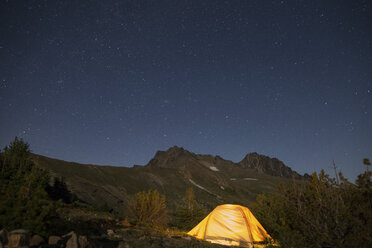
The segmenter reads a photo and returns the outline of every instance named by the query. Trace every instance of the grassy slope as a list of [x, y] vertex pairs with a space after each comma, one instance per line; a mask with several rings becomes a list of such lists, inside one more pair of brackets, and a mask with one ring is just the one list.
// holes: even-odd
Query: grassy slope
[[[70, 189], [82, 200], [97, 206], [107, 205], [119, 211], [123, 210], [130, 195], [142, 190], [155, 189], [166, 195], [168, 206], [173, 209], [180, 204], [187, 188], [193, 186], [197, 200], [206, 208], [210, 210], [219, 204], [234, 203], [249, 206], [259, 193], [275, 191], [278, 183], [290, 181], [288, 179], [261, 174], [249, 169], [244, 169], [232, 162], [207, 155], [179, 156], [171, 161], [172, 166], [136, 166], [132, 168], [122, 167], [87, 165], [53, 159], [38, 155], [33, 155], [35, 163], [42, 167], [50, 170], [54, 176], [64, 177]], [[193, 185], [189, 179], [208, 190], [211, 194]], [[220, 171], [215, 172], [208, 168], [215, 165]], [[258, 180], [244, 180], [244, 178], [254, 178]]]

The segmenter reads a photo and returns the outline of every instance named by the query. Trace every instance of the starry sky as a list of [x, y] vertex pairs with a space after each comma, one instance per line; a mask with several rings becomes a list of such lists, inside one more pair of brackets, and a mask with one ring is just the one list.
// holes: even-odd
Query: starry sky
[[355, 0], [315, 1], [219, 1], [163, 0], [155, 1], [126, 0], [84, 1], [40, 1], [29, 0], [25, 1], [0, 1], [0, 144], [2, 148], [17, 136], [29, 142], [33, 152], [47, 156], [75, 162], [122, 166], [143, 165], [151, 159], [157, 150], [164, 150], [176, 145], [196, 153], [218, 155], [235, 162], [240, 161], [247, 153], [256, 152], [278, 158], [300, 173], [318, 171], [322, 168], [331, 173], [332, 158], [346, 176], [353, 179], [364, 170], [362, 159], [366, 157], [372, 158], [372, 7], [371, 1]]

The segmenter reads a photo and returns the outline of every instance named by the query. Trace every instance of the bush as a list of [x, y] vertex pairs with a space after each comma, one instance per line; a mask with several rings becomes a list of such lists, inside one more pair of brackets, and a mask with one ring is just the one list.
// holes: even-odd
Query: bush
[[314, 173], [308, 183], [299, 183], [293, 182], [288, 185], [281, 185], [280, 190], [281, 194], [273, 195], [259, 195], [255, 204], [252, 209], [259, 220], [271, 235], [284, 247], [372, 247], [372, 194], [371, 173], [367, 171], [359, 176], [355, 184], [350, 183], [339, 173], [340, 181], [330, 177], [322, 170], [319, 175]]
[[189, 231], [190, 230], [196, 225], [204, 218], [206, 214], [205, 212], [196, 201], [195, 198], [194, 192], [192, 187], [190, 187], [186, 192], [184, 200], [184, 205], [178, 206], [176, 211], [175, 218], [176, 216], [176, 221], [175, 225], [180, 229]]
[[150, 190], [146, 192], [146, 191], [139, 192], [132, 197], [129, 202], [128, 207], [129, 218], [131, 222], [133, 222], [137, 225], [141, 225], [146, 226], [163, 228], [167, 225], [168, 219], [168, 214], [166, 209], [165, 196], [159, 194], [158, 190]]

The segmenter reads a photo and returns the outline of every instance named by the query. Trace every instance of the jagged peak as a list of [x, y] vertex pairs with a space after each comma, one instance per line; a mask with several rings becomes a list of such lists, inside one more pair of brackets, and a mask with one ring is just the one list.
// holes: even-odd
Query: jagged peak
[[180, 147], [176, 145], [173, 146], [169, 148], [168, 148], [167, 152], [180, 152], [187, 151], [182, 147]]
[[155, 157], [163, 154], [172, 153], [185, 151], [184, 150], [182, 147], [179, 147], [175, 145], [171, 147], [166, 150], [160, 150], [156, 151], [155, 156]]
[[170, 156], [177, 156], [183, 154], [195, 155], [195, 154], [187, 150], [182, 147], [180, 147], [175, 145], [171, 147], [164, 151], [157, 151], [160, 152], [162, 154], [166, 154]]
[[261, 156], [271, 158], [265, 155], [260, 154], [256, 152], [250, 152], [252, 153], [247, 153], [241, 161], [243, 161], [245, 159], [249, 158], [253, 156]]
[[251, 152], [253, 153], [248, 153], [238, 164], [246, 168], [254, 169], [258, 172], [269, 174], [274, 176], [278, 176], [290, 178], [303, 178], [303, 176], [302, 176], [295, 171], [294, 171], [280, 160], [276, 158], [272, 158], [265, 155], [258, 154], [257, 152]]
[[[210, 155], [206, 155], [196, 154], [189, 151], [181, 147], [175, 145], [171, 147], [164, 151], [157, 151], [154, 157], [150, 161], [147, 166], [153, 167], [176, 168], [183, 167], [188, 165], [194, 161], [203, 162], [210, 160], [210, 162], [217, 164], [226, 162], [227, 161], [218, 155], [214, 156]], [[260, 173], [264, 173], [269, 175], [276, 176], [291, 178], [295, 178], [299, 179], [303, 177], [282, 162], [278, 159], [259, 154], [257, 152], [253, 152], [245, 155], [245, 156], [240, 162], [236, 163], [242, 167], [252, 169]]]
[[152, 166], [169, 167], [168, 163], [172, 161], [181, 156], [189, 156], [194, 158], [195, 154], [186, 150], [182, 147], [179, 147], [175, 145], [171, 147], [164, 151], [157, 151], [153, 159], [152, 158], [148, 164], [148, 166]]

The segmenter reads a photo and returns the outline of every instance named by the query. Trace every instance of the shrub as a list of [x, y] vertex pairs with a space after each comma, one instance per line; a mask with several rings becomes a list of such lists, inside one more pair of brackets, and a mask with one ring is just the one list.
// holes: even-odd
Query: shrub
[[148, 190], [147, 192], [143, 191], [139, 192], [133, 196], [131, 198], [128, 204], [128, 209], [129, 217], [130, 221], [134, 222], [135, 224], [153, 227], [157, 227], [161, 228], [165, 227], [168, 221], [168, 214], [166, 209], [165, 196], [159, 194], [158, 190]]
[[206, 214], [205, 213], [204, 209], [202, 209], [195, 199], [195, 197], [194, 192], [192, 187], [191, 187], [186, 190], [186, 192], [184, 200], [184, 205], [178, 206], [176, 212], [175, 216], [176, 218], [176, 223], [175, 225], [179, 228], [183, 230], [190, 230], [204, 218]]
[[340, 182], [326, 174], [322, 170], [320, 174], [314, 173], [308, 183], [299, 183], [293, 182], [288, 185], [282, 185], [280, 189], [281, 194], [273, 195], [259, 195], [253, 209], [256, 216], [271, 235], [280, 242], [283, 247], [372, 247], [372, 193], [371, 172], [367, 171], [359, 176], [355, 184], [351, 183], [339, 173]]

